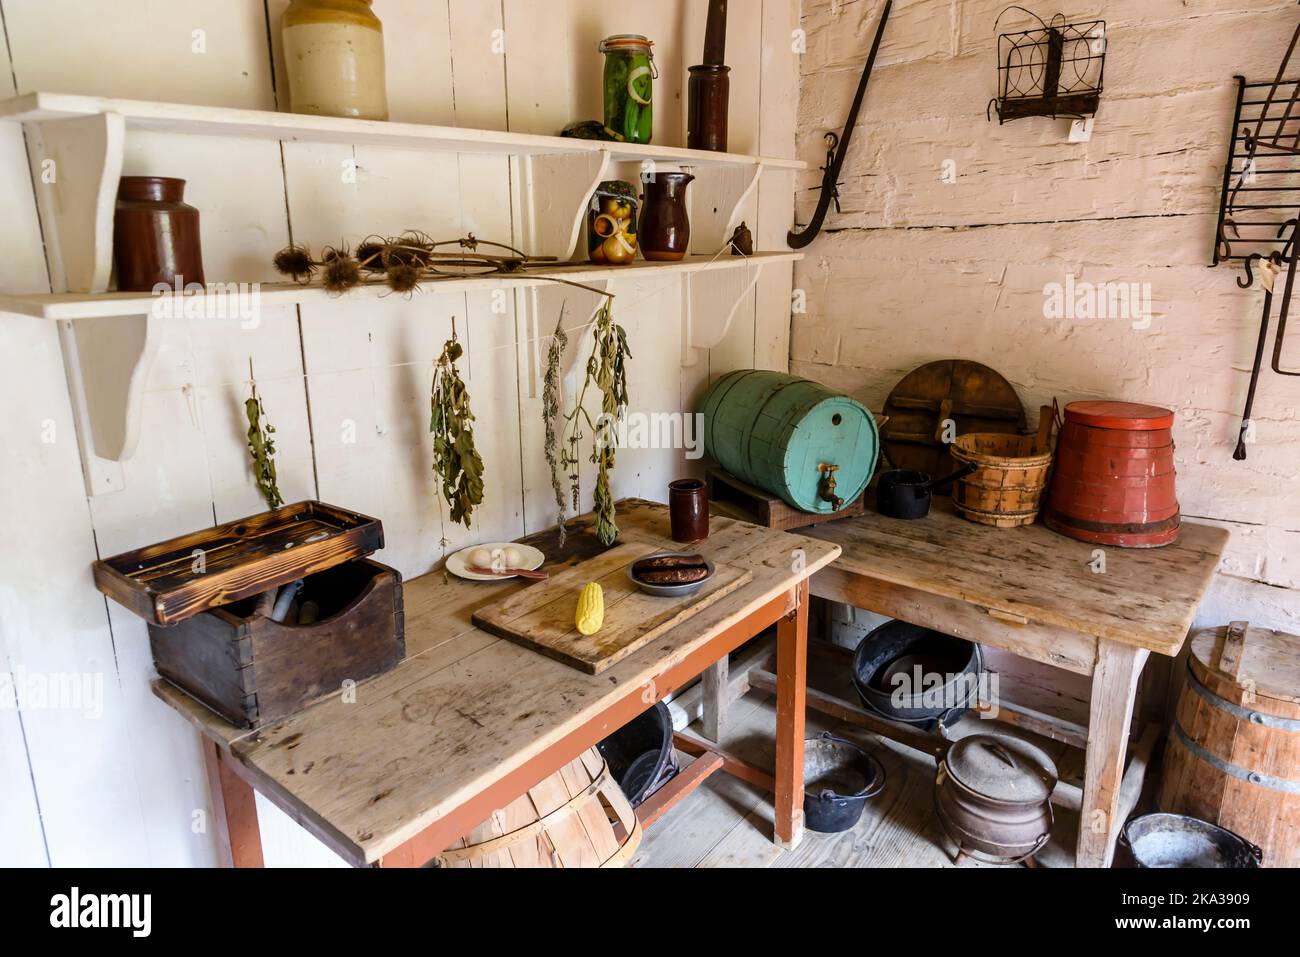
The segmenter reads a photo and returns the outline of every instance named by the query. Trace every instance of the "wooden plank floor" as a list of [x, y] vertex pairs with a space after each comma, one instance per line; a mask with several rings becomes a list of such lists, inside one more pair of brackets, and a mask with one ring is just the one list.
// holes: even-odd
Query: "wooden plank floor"
[[[887, 783], [883, 793], [868, 802], [862, 818], [853, 830], [833, 835], [807, 831], [798, 848], [785, 852], [771, 844], [772, 799], [755, 787], [724, 773], [714, 774], [702, 787], [649, 828], [631, 866], [648, 867], [954, 867], [933, 809], [934, 762], [900, 745], [809, 711], [807, 724], [809, 737], [826, 730], [872, 749], [886, 769]], [[774, 760], [772, 735], [775, 719], [775, 700], [769, 695], [753, 691], [733, 705], [722, 746], [757, 765], [770, 767]], [[1072, 866], [1078, 816], [1056, 806], [1056, 826], [1052, 843], [1039, 855], [1042, 866]], [[1075, 758], [1065, 746], [1046, 743], [1066, 775]], [[994, 730], [993, 722], [975, 721], [976, 730]], [[993, 866], [966, 859], [961, 867]]]

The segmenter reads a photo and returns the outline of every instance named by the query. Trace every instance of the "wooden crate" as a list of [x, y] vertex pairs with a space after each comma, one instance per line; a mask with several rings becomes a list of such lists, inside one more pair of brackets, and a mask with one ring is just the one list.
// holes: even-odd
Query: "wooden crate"
[[397, 571], [370, 559], [357, 559], [307, 577], [300, 596], [320, 605], [321, 620], [307, 625], [283, 625], [255, 612], [256, 597], [213, 608], [170, 626], [149, 625], [151, 646], [158, 673], [238, 726], [254, 728], [286, 716], [340, 689], [346, 680], [360, 681], [395, 667], [405, 655], [401, 576]]
[[830, 513], [809, 513], [793, 508], [780, 498], [746, 483], [720, 468], [712, 468], [708, 470], [710, 502], [723, 504], [724, 510], [752, 523], [775, 529], [790, 530], [864, 514], [865, 509], [865, 493], [839, 511]]

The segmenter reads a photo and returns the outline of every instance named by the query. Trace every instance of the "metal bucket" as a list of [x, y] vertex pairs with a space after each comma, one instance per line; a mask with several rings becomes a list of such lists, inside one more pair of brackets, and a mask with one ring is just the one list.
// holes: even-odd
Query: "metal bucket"
[[1260, 848], [1229, 830], [1188, 816], [1170, 813], [1153, 813], [1131, 819], [1122, 829], [1118, 841], [1121, 863], [1140, 868], [1257, 868], [1262, 866], [1262, 852]]
[[[968, 707], [974, 698], [982, 665], [977, 644], [903, 621], [889, 621], [862, 638], [854, 654], [852, 680], [866, 706], [887, 717], [911, 723], [924, 723], [942, 718]], [[897, 675], [914, 676], [919, 666], [922, 677], [938, 673], [946, 678], [942, 685], [929, 690], [924, 687], [896, 697]]]
[[678, 773], [679, 767], [673, 742], [673, 728], [671, 715], [666, 705], [659, 702], [599, 743], [597, 749], [608, 764], [612, 775], [628, 799], [632, 807], [638, 806]]
[[859, 822], [867, 800], [882, 792], [886, 778], [884, 768], [874, 756], [856, 744], [825, 732], [805, 742], [804, 772], [805, 786], [804, 809], [805, 825], [810, 830], [822, 833], [838, 833], [851, 829]]

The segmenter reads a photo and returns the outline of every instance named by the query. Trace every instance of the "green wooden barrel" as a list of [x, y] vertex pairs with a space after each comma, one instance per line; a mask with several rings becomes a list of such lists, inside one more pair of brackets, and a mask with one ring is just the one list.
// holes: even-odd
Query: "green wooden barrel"
[[821, 495], [823, 476], [818, 465], [838, 465], [835, 495], [850, 504], [864, 491], [875, 469], [879, 454], [879, 435], [873, 415], [857, 401], [834, 392], [816, 382], [776, 372], [739, 369], [720, 378], [709, 391], [702, 406], [705, 450], [726, 470], [743, 481], [774, 494], [793, 507], [807, 512], [828, 513], [836, 509]]

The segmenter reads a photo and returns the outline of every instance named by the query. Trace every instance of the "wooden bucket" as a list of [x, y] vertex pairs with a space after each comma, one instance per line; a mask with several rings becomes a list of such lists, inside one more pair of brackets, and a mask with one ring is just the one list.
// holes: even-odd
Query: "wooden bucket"
[[587, 868], [624, 866], [640, 845], [642, 830], [639, 821], [599, 752], [593, 748], [494, 814], [438, 857], [437, 865], [447, 867], [516, 868]]
[[997, 527], [1014, 527], [1033, 523], [1037, 518], [1053, 457], [1050, 451], [1039, 451], [1035, 437], [993, 433], [971, 433], [957, 438], [950, 447], [951, 456], [958, 467], [970, 464], [978, 466], [975, 472], [959, 480], [953, 488], [953, 502], [959, 514], [972, 521]]
[[1112, 401], [1071, 402], [1065, 409], [1044, 522], [1055, 531], [1086, 542], [1123, 547], [1159, 547], [1176, 541], [1180, 527], [1180, 512], [1175, 489], [1174, 446], [1172, 436], [1173, 413], [1160, 407]]
[[[710, 389], [701, 407], [705, 448], [720, 466], [742, 481], [777, 496], [793, 508], [808, 513], [833, 513], [856, 501], [872, 478], [879, 455], [879, 435], [874, 417], [860, 403], [812, 381], [780, 373], [752, 369], [734, 371], [721, 377]], [[833, 491], [829, 486], [828, 477], [834, 480]]]
[[1224, 827], [1261, 847], [1265, 867], [1300, 867], [1300, 637], [1234, 622], [1230, 627], [1205, 630], [1192, 637], [1187, 678], [1179, 699], [1174, 722], [1165, 751], [1158, 803], [1161, 810], [1184, 814]]

